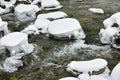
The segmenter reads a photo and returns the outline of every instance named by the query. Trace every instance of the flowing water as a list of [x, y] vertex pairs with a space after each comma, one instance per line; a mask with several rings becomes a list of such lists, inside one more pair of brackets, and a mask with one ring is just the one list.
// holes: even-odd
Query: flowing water
[[[115, 65], [120, 61], [120, 55], [119, 50], [114, 49], [112, 48], [108, 45], [102, 45], [100, 42], [98, 34], [100, 29], [104, 27], [103, 26], [102, 21], [113, 14], [114, 13], [120, 11], [120, 7], [119, 0], [59, 0], [60, 2], [63, 6], [63, 8], [59, 10], [66, 12], [68, 15], [68, 17], [70, 17], [78, 19], [80, 21], [81, 25], [87, 36], [85, 40], [85, 43], [87, 44], [83, 44], [84, 41], [78, 40], [67, 40], [63, 41], [50, 38], [42, 34], [38, 35], [33, 35], [29, 36], [29, 42], [35, 44], [36, 44], [36, 46], [35, 51], [31, 54], [27, 55], [22, 58], [24, 65], [24, 66], [19, 68], [19, 70], [13, 73], [6, 73], [1, 71], [0, 74], [0, 80], [57, 80], [60, 78], [68, 76], [73, 76], [65, 70], [68, 63], [74, 60], [89, 60], [97, 58], [102, 58], [107, 60], [109, 68], [112, 70]], [[10, 14], [2, 15], [2, 19], [6, 21], [8, 21], [9, 25], [8, 26], [10, 31], [20, 31], [30, 24], [34, 23], [34, 21], [28, 22], [17, 22], [13, 13], [8, 13]], [[89, 8], [92, 8], [90, 7], [101, 8], [105, 11], [105, 14], [95, 14], [91, 12], [88, 11]], [[9, 54], [5, 54], [5, 55], [0, 54], [1, 60], [2, 60], [1, 63], [7, 56], [8, 58]], [[47, 13], [47, 11], [41, 11], [43, 12], [38, 12], [41, 13]]]

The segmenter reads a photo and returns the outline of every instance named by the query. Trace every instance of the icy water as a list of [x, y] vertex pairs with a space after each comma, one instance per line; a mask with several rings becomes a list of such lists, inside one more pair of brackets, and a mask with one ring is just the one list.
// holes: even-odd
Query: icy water
[[[51, 38], [48, 37], [42, 34], [38, 35], [33, 35], [29, 36], [29, 42], [35, 44], [36, 44], [36, 48], [34, 52], [34, 53], [27, 55], [26, 56], [22, 58], [24, 63], [24, 66], [19, 68], [19, 70], [13, 73], [6, 73], [1, 71], [0, 74], [0, 80], [57, 80], [60, 78], [62, 78], [68, 76], [73, 76], [65, 70], [68, 63], [74, 60], [88, 60], [98, 58], [102, 58], [107, 60], [109, 68], [112, 70], [115, 65], [120, 61], [120, 55], [119, 50], [114, 49], [112, 48], [108, 45], [103, 45], [100, 43], [98, 33], [101, 28], [103, 28], [103, 26], [102, 21], [113, 14], [114, 13], [120, 11], [120, 1], [118, 0], [59, 0], [63, 7], [60, 11], [63, 11], [67, 13], [69, 17], [71, 17], [75, 18], [79, 20], [87, 36], [85, 40], [85, 43], [87, 44], [82, 44], [82, 41], [78, 40], [68, 40], [62, 41]], [[20, 23], [16, 22], [15, 17], [13, 13], [9, 13], [11, 14], [2, 15], [2, 19], [9, 22], [9, 28], [12, 32], [15, 31], [19, 31], [30, 24], [31, 24], [35, 21], [29, 22], [22, 22]], [[92, 8], [90, 7], [101, 8], [105, 11], [105, 14], [101, 15], [102, 14], [95, 14], [91, 12], [88, 11], [89, 8]], [[0, 56], [3, 61], [5, 57], [6, 59], [6, 55], [9, 56], [9, 54], [8, 54], [4, 55], [0, 55]], [[47, 11], [41, 11], [43, 12], [38, 12], [41, 13], [47, 13]]]

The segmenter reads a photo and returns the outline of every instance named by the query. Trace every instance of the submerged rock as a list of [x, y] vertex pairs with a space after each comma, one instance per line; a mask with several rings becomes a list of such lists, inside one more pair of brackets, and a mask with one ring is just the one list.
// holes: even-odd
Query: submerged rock
[[48, 28], [48, 32], [56, 38], [60, 38], [58, 39], [62, 38], [61, 39], [66, 37], [70, 39], [72, 38], [72, 35], [75, 39], [79, 37], [79, 39], [82, 39], [86, 37], [86, 36], [79, 22], [77, 22], [79, 21], [73, 18], [64, 18], [66, 19], [61, 19], [53, 21], [50, 23]]
[[30, 5], [26, 4], [28, 5], [22, 4], [18, 5], [15, 7], [15, 14], [16, 18], [20, 21], [25, 21], [34, 20], [36, 17], [36, 12], [38, 12], [40, 10], [38, 6], [36, 5]]
[[33, 45], [28, 43], [28, 38], [27, 34], [19, 32], [15, 32], [11, 33], [1, 38], [1, 42], [0, 40], [1, 45], [8, 49], [10, 51], [11, 55], [15, 55], [20, 52], [22, 51], [27, 54], [32, 52], [34, 49]]

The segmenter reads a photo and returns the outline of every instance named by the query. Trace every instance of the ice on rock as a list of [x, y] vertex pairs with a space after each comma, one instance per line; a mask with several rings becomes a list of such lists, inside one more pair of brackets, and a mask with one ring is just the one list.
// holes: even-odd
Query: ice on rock
[[104, 13], [103, 9], [99, 8], [89, 8], [88, 10], [94, 13], [97, 13], [104, 14]]
[[41, 9], [48, 10], [53, 10], [62, 8], [62, 7], [59, 2], [60, 1], [54, 0], [41, 0]]
[[60, 80], [80, 80], [78, 78], [72, 77], [67, 77], [59, 79]]
[[57, 12], [52, 12], [45, 14], [40, 14], [36, 17], [38, 18], [42, 19], [40, 18], [44, 19], [53, 20], [63, 18], [67, 17], [67, 14], [61, 11], [55, 11]]
[[23, 30], [21, 32], [25, 33], [29, 35], [30, 34], [35, 34], [33, 35], [39, 34], [39, 32], [38, 28], [34, 25], [30, 25]]
[[120, 78], [120, 63], [118, 63], [113, 69], [111, 75], [110, 80], [119, 80]]
[[111, 27], [116, 23], [117, 23], [119, 27], [120, 25], [120, 12], [118, 12], [114, 14], [110, 17], [104, 20], [103, 23], [105, 28], [110, 28]]
[[7, 34], [9, 33], [8, 26], [7, 28], [8, 24], [6, 21], [2, 21], [1, 16], [0, 18], [0, 37], [2, 37]]
[[12, 33], [11, 33], [1, 38], [0, 44], [9, 50], [12, 56], [17, 54], [18, 53], [22, 51], [27, 54], [32, 52], [34, 49], [33, 45], [28, 43], [28, 38], [27, 34], [19, 32], [14, 32]]
[[3, 66], [3, 70], [6, 72], [11, 72], [9, 73], [17, 71], [20, 66], [23, 66], [22, 60], [20, 60], [24, 54], [25, 53], [22, 53], [18, 54], [14, 56], [8, 58], [4, 61]]
[[120, 31], [120, 29], [116, 27], [112, 27], [105, 29], [101, 29], [99, 33], [99, 35], [101, 43], [106, 44], [111, 44], [113, 41], [113, 36]]
[[20, 21], [34, 20], [36, 17], [36, 13], [40, 10], [38, 6], [36, 5], [30, 5], [26, 4], [28, 5], [22, 4], [19, 5], [15, 7], [15, 12], [16, 18]]
[[77, 20], [73, 18], [64, 18], [66, 19], [61, 19], [53, 21], [50, 23], [48, 28], [48, 32], [56, 38], [60, 38], [58, 39], [63, 38], [69, 37], [67, 38], [71, 39], [73, 35], [76, 40], [76, 37], [79, 37], [81, 39], [85, 38], [86, 36], [78, 20]]
[[89, 74], [87, 73], [92, 74], [93, 71], [98, 71], [105, 68], [106, 70], [107, 64], [108, 64], [106, 60], [98, 58], [96, 59], [95, 59], [88, 61], [74, 61], [70, 62], [67, 66], [67, 69], [65, 69], [69, 72], [71, 72], [76, 75], [78, 74], [85, 73]]

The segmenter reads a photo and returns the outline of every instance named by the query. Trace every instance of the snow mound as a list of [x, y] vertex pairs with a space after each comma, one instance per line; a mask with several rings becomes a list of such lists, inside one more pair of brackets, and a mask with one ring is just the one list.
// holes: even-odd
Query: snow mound
[[0, 33], [0, 37], [4, 37], [3, 36], [9, 33], [8, 26], [7, 28], [8, 24], [6, 21], [2, 21], [1, 16], [0, 18], [0, 31], [2, 32], [3, 30], [3, 33]]
[[45, 14], [40, 14], [36, 17], [39, 18], [45, 19], [52, 20], [63, 18], [67, 17], [67, 14], [61, 11], [55, 11], [57, 12], [52, 12]]
[[79, 36], [80, 39], [85, 38], [86, 35], [85, 34], [78, 20], [77, 20], [73, 18], [64, 18], [66, 19], [61, 19], [53, 21], [49, 24], [48, 31], [50, 34], [57, 38], [67, 37], [71, 39], [72, 36], [77, 37]]
[[70, 77], [67, 77], [59, 79], [60, 80], [80, 80], [78, 78]]
[[91, 78], [87, 80], [108, 80], [108, 79], [98, 75], [93, 75], [90, 77]]
[[114, 68], [112, 71], [110, 80], [119, 80], [120, 78], [120, 63], [118, 63]]
[[89, 74], [85, 73], [81, 74], [77, 77], [81, 80], [89, 80], [90, 77]]
[[36, 12], [38, 12], [40, 10], [38, 6], [36, 5], [31, 5], [19, 4], [21, 5], [17, 5], [15, 8], [15, 12], [16, 18], [20, 21], [33, 20], [36, 18]]
[[103, 23], [105, 28], [110, 28], [111, 27], [116, 23], [117, 23], [119, 27], [120, 25], [120, 12], [118, 12], [114, 14], [110, 17], [104, 20]]
[[104, 14], [104, 13], [103, 9], [99, 8], [89, 8], [88, 10], [94, 13]]
[[111, 44], [113, 40], [114, 39], [112, 39], [114, 35], [120, 31], [120, 29], [116, 27], [112, 27], [105, 29], [101, 29], [99, 33], [99, 35], [101, 43], [106, 44]]
[[41, 0], [41, 9], [48, 10], [53, 10], [62, 8], [62, 7], [59, 2], [60, 1], [54, 0]]
[[11, 33], [1, 38], [0, 44], [6, 48], [10, 51], [11, 55], [15, 55], [21, 51], [24, 51], [22, 52], [29, 54], [27, 53], [31, 53], [34, 49], [33, 45], [28, 43], [28, 38], [27, 34], [19, 32], [15, 32]]
[[[107, 64], [108, 64], [106, 60], [98, 58], [96, 59], [95, 59], [88, 61], [74, 61], [70, 62], [67, 66], [67, 69], [65, 69], [69, 72], [74, 72], [72, 73], [78, 74], [75, 72], [82, 73], [80, 72], [85, 73], [92, 73], [92, 71], [98, 71], [104, 68], [106, 68]], [[99, 64], [98, 65], [98, 63], [99, 63]]]

